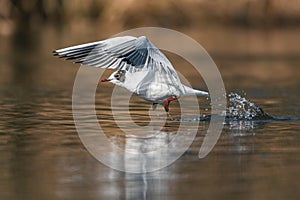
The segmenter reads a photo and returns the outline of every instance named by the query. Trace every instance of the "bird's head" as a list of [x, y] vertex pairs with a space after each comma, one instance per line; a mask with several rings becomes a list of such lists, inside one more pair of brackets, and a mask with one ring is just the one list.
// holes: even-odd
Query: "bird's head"
[[125, 79], [125, 75], [126, 71], [124, 70], [119, 70], [114, 72], [106, 79], [100, 81], [103, 82], [110, 82], [117, 85], [122, 86], [124, 83]]

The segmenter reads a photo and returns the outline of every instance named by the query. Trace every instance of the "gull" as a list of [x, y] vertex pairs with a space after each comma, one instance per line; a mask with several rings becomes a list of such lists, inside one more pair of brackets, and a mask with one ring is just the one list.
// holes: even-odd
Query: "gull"
[[82, 65], [115, 70], [108, 78], [101, 80], [101, 82], [109, 82], [124, 88], [144, 99], [152, 103], [152, 109], [155, 110], [157, 104], [164, 104], [164, 108], [167, 113], [169, 112], [169, 106], [170, 102], [178, 99], [179, 97], [192, 95], [208, 97], [209, 96], [208, 92], [197, 90], [182, 84], [176, 71], [171, 63], [163, 53], [158, 48], [153, 45], [147, 37], [143, 36], [138, 37], [126, 36], [116, 37], [100, 41], [73, 46], [53, 51], [54, 55], [67, 60], [75, 60], [75, 63], [78, 63]]

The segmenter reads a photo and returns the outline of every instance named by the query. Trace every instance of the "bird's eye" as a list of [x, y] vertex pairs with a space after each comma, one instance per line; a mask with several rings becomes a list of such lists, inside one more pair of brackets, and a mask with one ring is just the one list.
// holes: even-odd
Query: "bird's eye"
[[117, 74], [113, 77], [118, 78], [120, 77], [120, 74]]

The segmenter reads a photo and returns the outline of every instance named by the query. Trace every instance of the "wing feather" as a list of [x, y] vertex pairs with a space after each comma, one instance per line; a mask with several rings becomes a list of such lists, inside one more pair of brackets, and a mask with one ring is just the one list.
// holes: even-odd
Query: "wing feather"
[[[66, 48], [54, 51], [54, 55], [58, 56], [65, 59], [75, 60], [75, 63], [79, 63], [83, 65], [91, 66], [100, 68], [119, 69], [125, 69], [131, 72], [139, 71], [147, 69], [148, 70], [162, 73], [166, 81], [179, 86], [179, 89], [183, 88], [179, 78], [175, 70], [170, 62], [164, 54], [157, 48], [144, 36], [138, 37], [124, 36], [109, 39], [97, 42], [89, 43]], [[155, 75], [156, 73], [150, 73]]]

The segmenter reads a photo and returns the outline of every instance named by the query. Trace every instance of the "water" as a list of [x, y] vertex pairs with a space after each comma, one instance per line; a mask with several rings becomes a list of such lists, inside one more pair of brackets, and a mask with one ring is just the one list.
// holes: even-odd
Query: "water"
[[[109, 168], [100, 163], [90, 155], [81, 142], [75, 128], [72, 113], [72, 87], [77, 67], [68, 62], [56, 60], [51, 54], [53, 49], [62, 46], [54, 30], [48, 32], [40, 35], [43, 46], [33, 43], [28, 52], [21, 50], [18, 44], [2, 38], [1, 59], [4, 67], [1, 68], [0, 109], [0, 199], [183, 199], [299, 199], [299, 155], [300, 149], [299, 130], [300, 126], [299, 93], [299, 59], [292, 59], [282, 56], [276, 59], [265, 57], [258, 59], [239, 57], [233, 50], [234, 57], [223, 54], [215, 60], [220, 69], [228, 93], [232, 92], [228, 112], [232, 114], [225, 122], [223, 131], [216, 145], [208, 156], [203, 159], [198, 158], [199, 149], [202, 143], [209, 124], [209, 117], [203, 119], [196, 126], [194, 122], [186, 122], [186, 130], [197, 130], [196, 138], [184, 155], [173, 164], [156, 172], [144, 174], [132, 174], [120, 172]], [[110, 97], [112, 85], [98, 85], [96, 104], [97, 116], [104, 131], [113, 143], [129, 150], [141, 149], [147, 151], [154, 147], [165, 144], [181, 133], [177, 132], [180, 121], [170, 120], [163, 124], [162, 130], [145, 133], [138, 132], [133, 128], [126, 134], [116, 126], [110, 107]], [[130, 101], [130, 116], [137, 125], [146, 126], [150, 121], [149, 111], [151, 104], [133, 96]], [[204, 88], [200, 78], [195, 75], [193, 70], [189, 68], [186, 62], [175, 59], [178, 64], [176, 67], [195, 87]], [[124, 108], [123, 96], [119, 96], [117, 111], [121, 128], [128, 128], [129, 119]], [[210, 115], [209, 101], [199, 98], [201, 114]], [[180, 116], [179, 102], [172, 102], [170, 106], [171, 115], [175, 118]], [[188, 107], [184, 119], [194, 119], [199, 117], [200, 113], [195, 113], [195, 107]], [[162, 122], [165, 116], [162, 112], [155, 119], [157, 123]], [[283, 35], [280, 41], [285, 41], [285, 35], [294, 35], [291, 33], [275, 33]], [[235, 93], [240, 94], [242, 90], [248, 94], [238, 97]], [[86, 37], [69, 40], [84, 41]], [[247, 43], [240, 34], [238, 39]], [[251, 51], [258, 47], [249, 45]], [[271, 37], [278, 40], [279, 35]], [[159, 111], [163, 111], [163, 107], [158, 107]], [[187, 66], [183, 71], [181, 66]], [[18, 54], [19, 58], [14, 57]]]

